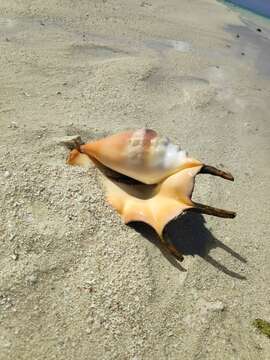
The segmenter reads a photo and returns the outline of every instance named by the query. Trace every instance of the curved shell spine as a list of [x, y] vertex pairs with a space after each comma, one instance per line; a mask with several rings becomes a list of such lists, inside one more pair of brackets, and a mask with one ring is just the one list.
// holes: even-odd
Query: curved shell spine
[[189, 158], [186, 152], [173, 143], [167, 138], [158, 136], [155, 131], [148, 129], [141, 129], [134, 131], [127, 131], [114, 135], [80, 146], [80, 151], [97, 160], [102, 164], [111, 169], [119, 173], [127, 176], [146, 184], [154, 184], [159, 182], [176, 172], [185, 168], [201, 165], [199, 161]]

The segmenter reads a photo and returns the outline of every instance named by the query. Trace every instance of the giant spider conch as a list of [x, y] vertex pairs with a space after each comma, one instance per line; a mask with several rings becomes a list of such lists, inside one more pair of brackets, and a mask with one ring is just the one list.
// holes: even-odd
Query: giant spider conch
[[233, 181], [233, 176], [229, 173], [203, 163], [188, 156], [188, 154], [178, 146], [172, 143], [168, 138], [159, 136], [154, 130], [146, 129], [126, 131], [84, 144], [79, 137], [64, 143], [71, 149], [67, 160], [67, 164], [87, 167], [92, 162], [101, 171], [106, 191], [107, 200], [118, 213], [126, 224], [139, 221], [150, 225], [160, 237], [162, 243], [178, 260], [182, 260], [182, 256], [175, 247], [164, 239], [163, 232], [166, 225], [172, 220], [182, 215], [187, 211], [194, 211], [204, 214], [225, 218], [234, 218], [237, 213], [193, 202], [192, 197], [196, 174], [209, 174]]

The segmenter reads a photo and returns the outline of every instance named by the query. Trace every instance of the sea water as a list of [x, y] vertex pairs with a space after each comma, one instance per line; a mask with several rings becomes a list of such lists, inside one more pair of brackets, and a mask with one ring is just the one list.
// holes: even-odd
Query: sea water
[[225, 0], [225, 2], [233, 4], [239, 6], [243, 8], [251, 11], [257, 14], [265, 17], [270, 18], [270, 0]]

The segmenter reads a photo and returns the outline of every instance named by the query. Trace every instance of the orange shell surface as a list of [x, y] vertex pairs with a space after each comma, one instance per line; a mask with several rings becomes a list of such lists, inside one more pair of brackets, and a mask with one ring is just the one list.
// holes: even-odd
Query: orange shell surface
[[182, 150], [177, 146], [171, 143], [167, 138], [159, 137], [155, 131], [148, 129], [141, 129], [134, 131], [128, 131], [120, 133], [80, 146], [80, 151], [88, 156], [97, 160], [105, 166], [117, 172], [146, 184], [156, 184], [173, 174], [182, 169], [200, 165], [202, 165], [200, 161], [193, 159], [187, 157], [186, 152]]
[[161, 238], [165, 227], [171, 220], [180, 215], [183, 211], [193, 207], [191, 197], [194, 186], [195, 175], [201, 170], [201, 166], [197, 166], [189, 169], [185, 169], [169, 177], [160, 184], [150, 188], [146, 185], [140, 185], [134, 186], [122, 184], [104, 177], [108, 202], [112, 205], [119, 214], [125, 223], [129, 223], [135, 221], [141, 221], [146, 223], [153, 227]]

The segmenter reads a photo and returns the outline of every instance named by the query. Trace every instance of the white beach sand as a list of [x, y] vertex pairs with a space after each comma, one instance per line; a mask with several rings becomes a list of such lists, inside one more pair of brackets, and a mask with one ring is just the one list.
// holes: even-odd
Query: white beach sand
[[[270, 319], [269, 175], [270, 144], [269, 129], [270, 79], [270, 27], [266, 21], [258, 33], [255, 17], [245, 21], [233, 10], [213, 0], [145, 0], [80, 0], [18, 1], [0, 0], [0, 202], [0, 360], [7, 360], [76, 360], [115, 359], [119, 360], [188, 359], [269, 359], [270, 341], [250, 324], [256, 318]], [[128, 128], [144, 127], [152, 128], [178, 143], [192, 155], [209, 164], [231, 171], [235, 177], [234, 184], [205, 175], [198, 176], [194, 198], [206, 204], [237, 211], [234, 221], [195, 215], [169, 225], [168, 232], [186, 255], [181, 265], [186, 272], [164, 256], [157, 246], [139, 232], [122, 224], [117, 214], [105, 203], [97, 171], [69, 167], [64, 163], [68, 152], [58, 144], [63, 137], [79, 133], [85, 141]]]

